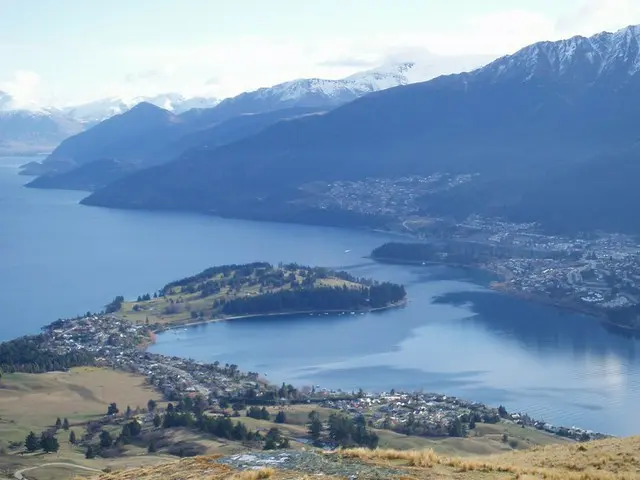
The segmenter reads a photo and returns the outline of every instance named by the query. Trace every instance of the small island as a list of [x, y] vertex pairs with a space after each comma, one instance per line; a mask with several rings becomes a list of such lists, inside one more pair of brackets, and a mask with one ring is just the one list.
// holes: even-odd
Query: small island
[[377, 282], [369, 279], [357, 278], [345, 272], [334, 271], [326, 268], [302, 266], [295, 264], [280, 264], [276, 266], [263, 262], [249, 264], [216, 266], [189, 277], [169, 283], [153, 294], [148, 293], [140, 296], [134, 301], [127, 301], [122, 297], [117, 297], [106, 308], [106, 312], [116, 315], [133, 323], [151, 325], [161, 329], [179, 325], [252, 316], [371, 311], [400, 305], [405, 301], [406, 293], [403, 286], [387, 282]]

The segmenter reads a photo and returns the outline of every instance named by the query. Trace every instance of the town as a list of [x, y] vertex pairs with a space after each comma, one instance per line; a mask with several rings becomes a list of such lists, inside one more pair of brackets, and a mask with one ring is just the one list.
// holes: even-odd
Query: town
[[415, 239], [432, 244], [439, 250], [441, 257], [424, 259], [414, 258], [416, 262], [427, 260], [482, 268], [495, 274], [497, 278], [494, 287], [506, 292], [599, 316], [612, 325], [628, 330], [640, 329], [640, 240], [628, 235], [601, 232], [571, 236], [545, 233], [538, 224], [508, 222], [498, 218], [488, 218], [473, 214], [461, 221], [429, 215], [428, 206], [434, 197], [449, 190], [462, 188], [476, 180], [477, 174], [463, 174], [441, 173], [427, 177], [373, 178], [360, 181], [344, 181], [327, 184], [318, 182], [306, 185], [303, 189], [308, 195], [303, 201], [311, 207], [328, 210], [344, 210], [382, 220], [386, 230], [407, 235], [407, 241]]
[[203, 398], [210, 408], [219, 411], [221, 406], [248, 401], [254, 405], [258, 404], [283, 407], [296, 404], [313, 404], [338, 411], [353, 419], [366, 418], [370, 427], [395, 431], [399, 433], [432, 437], [464, 436], [479, 422], [487, 423], [508, 422], [545, 431], [551, 434], [580, 441], [602, 438], [606, 435], [575, 427], [567, 428], [554, 426], [541, 420], [535, 420], [523, 413], [508, 413], [504, 407], [493, 408], [477, 402], [471, 402], [442, 394], [397, 392], [348, 392], [310, 387], [296, 388], [290, 385], [271, 385], [254, 372], [243, 373], [237, 365], [214, 363], [209, 364], [186, 359], [148, 353], [144, 348], [153, 338], [153, 332], [148, 325], [131, 323], [112, 314], [92, 314], [78, 318], [57, 321], [43, 329], [44, 347], [56, 356], [84, 350], [91, 354], [97, 365], [122, 370], [144, 376], [147, 383], [158, 389], [168, 401], [179, 401], [187, 396]]

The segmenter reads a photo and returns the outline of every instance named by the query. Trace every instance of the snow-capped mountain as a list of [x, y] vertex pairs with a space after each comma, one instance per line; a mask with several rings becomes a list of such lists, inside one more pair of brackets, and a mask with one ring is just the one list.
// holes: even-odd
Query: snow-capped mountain
[[[478, 173], [477, 179], [462, 187], [421, 198], [421, 208], [436, 217], [464, 218], [473, 213], [506, 218], [518, 222], [538, 222], [546, 228], [565, 233], [604, 231], [640, 234], [640, 217], [632, 206], [640, 204], [638, 127], [640, 120], [640, 68], [639, 27], [628, 27], [617, 32], [534, 44], [475, 71], [384, 90], [309, 120], [282, 123], [250, 138], [216, 150], [202, 151], [110, 185], [82, 201], [86, 204], [114, 207], [206, 211], [244, 218], [349, 224], [372, 221], [309, 208], [308, 191], [300, 188], [311, 183], [413, 175], [428, 176], [438, 172]], [[313, 92], [316, 98], [351, 93], [364, 82], [349, 80], [343, 82], [297, 81], [237, 97], [255, 100], [260, 97], [294, 102]], [[402, 82], [407, 73], [399, 69], [389, 75], [373, 76], [373, 85], [365, 88], [379, 88], [380, 82]]]
[[[263, 113], [288, 108], [322, 108], [328, 110], [356, 99], [370, 93], [388, 89], [394, 87], [428, 80], [443, 72], [442, 68], [433, 64], [412, 62], [396, 62], [371, 70], [364, 71], [338, 80], [314, 78], [294, 80], [244, 93], [221, 101], [216, 107], [206, 111], [200, 112], [194, 110], [193, 114], [208, 117], [212, 122], [223, 121], [239, 115]], [[456, 68], [453, 62], [443, 70], [449, 74], [449, 68]]]
[[374, 69], [356, 73], [343, 79], [331, 80], [314, 78], [310, 79], [300, 79], [283, 83], [243, 94], [225, 101], [233, 100], [250, 96], [256, 99], [278, 101], [288, 104], [311, 103], [323, 101], [334, 104], [342, 104], [369, 93], [379, 91], [398, 86], [429, 80], [442, 71], [426, 68], [416, 62], [397, 62]]
[[210, 108], [218, 104], [220, 101], [214, 98], [200, 97], [188, 98], [182, 95], [175, 93], [168, 93], [159, 95], [146, 97], [145, 96], [125, 98], [117, 97], [107, 98], [75, 106], [67, 107], [61, 110], [67, 115], [77, 120], [88, 123], [95, 123], [125, 112], [129, 110], [138, 104], [144, 102], [152, 104], [174, 113], [179, 114], [194, 108]]
[[410, 79], [410, 74], [415, 65], [412, 61], [388, 66], [377, 69], [358, 73], [342, 79], [332, 80], [314, 78], [310, 79], [300, 79], [257, 90], [243, 95], [251, 95], [259, 99], [276, 99], [283, 102], [302, 101], [310, 97], [324, 98], [337, 103], [342, 103], [359, 97], [365, 94], [425, 79]]
[[483, 81], [492, 81], [515, 80], [524, 81], [539, 78], [570, 82], [583, 87], [601, 81], [618, 83], [626, 81], [640, 70], [640, 26], [629, 26], [613, 33], [603, 32], [590, 37], [576, 36], [572, 38], [554, 42], [546, 41], [533, 44], [511, 55], [503, 57], [472, 73], [474, 77]]

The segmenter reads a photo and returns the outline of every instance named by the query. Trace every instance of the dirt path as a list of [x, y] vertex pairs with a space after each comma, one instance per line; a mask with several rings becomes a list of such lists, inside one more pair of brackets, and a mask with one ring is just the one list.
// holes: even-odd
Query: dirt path
[[61, 466], [59, 467], [67, 467], [74, 468], [95, 473], [102, 473], [102, 471], [97, 469], [69, 463], [46, 463], [41, 465], [26, 468], [19, 470], [14, 473], [14, 478], [18, 480], [26, 480], [23, 473], [33, 470], [41, 468]]

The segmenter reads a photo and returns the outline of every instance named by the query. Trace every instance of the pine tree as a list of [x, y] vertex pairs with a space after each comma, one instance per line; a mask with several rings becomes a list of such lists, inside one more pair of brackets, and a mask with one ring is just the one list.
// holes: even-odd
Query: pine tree
[[55, 425], [56, 429], [60, 429], [62, 426], [62, 422], [60, 418], [58, 417], [55, 423]]
[[108, 431], [104, 430], [100, 433], [100, 446], [104, 448], [108, 448], [112, 446], [113, 442], [112, 436], [111, 435]]
[[87, 459], [91, 459], [95, 458], [96, 454], [95, 450], [94, 449], [91, 445], [89, 445], [85, 453], [85, 458]]
[[449, 426], [448, 431], [449, 435], [453, 437], [466, 437], [467, 433], [465, 425], [463, 424], [460, 418], [456, 418]]
[[149, 444], [148, 447], [148, 453], [153, 453], [157, 452], [157, 448], [154, 440], [152, 439]]
[[308, 416], [309, 420], [308, 427], [309, 433], [314, 441], [317, 441], [320, 437], [322, 429], [322, 424], [316, 411], [312, 411]]
[[162, 420], [159, 414], [156, 414], [154, 417], [153, 421], [154, 427], [158, 428], [159, 427], [161, 426], [162, 422]]
[[70, 427], [70, 425], [68, 419], [65, 417], [62, 424], [62, 428], [66, 431], [68, 431]]
[[57, 452], [59, 448], [59, 443], [56, 437], [52, 434], [48, 432], [43, 432], [41, 436], [40, 442], [40, 446], [46, 453]]
[[267, 407], [262, 407], [262, 409], [260, 411], [260, 416], [262, 420], [270, 420], [270, 415], [266, 408]]
[[290, 448], [290, 443], [288, 438], [283, 438], [281, 442], [279, 443], [278, 448], [282, 449], [286, 449]]
[[72, 429], [69, 434], [69, 443], [73, 444], [77, 443], [75, 442], [77, 441], [75, 432]]
[[275, 419], [275, 423], [277, 423], [281, 424], [286, 423], [286, 416], [285, 412], [281, 410], [281, 411], [278, 412]]
[[25, 440], [25, 447], [28, 452], [34, 452], [39, 449], [40, 445], [38, 440], [34, 432], [32, 430], [27, 436]]

